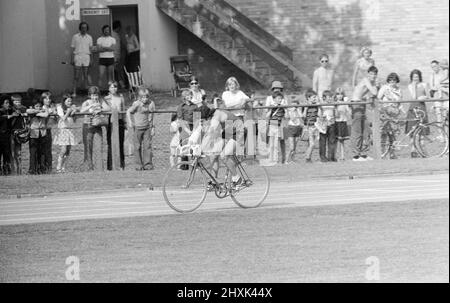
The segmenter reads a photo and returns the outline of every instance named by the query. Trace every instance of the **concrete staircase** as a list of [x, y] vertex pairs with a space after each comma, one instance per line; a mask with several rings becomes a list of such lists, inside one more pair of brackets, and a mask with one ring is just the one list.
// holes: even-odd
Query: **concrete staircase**
[[182, 26], [201, 39], [213, 49], [265, 87], [270, 87], [272, 80], [281, 80], [288, 88], [297, 89], [310, 85], [311, 80], [293, 65], [293, 59], [292, 50], [237, 10], [225, 1], [221, 0], [157, 0], [158, 8]]

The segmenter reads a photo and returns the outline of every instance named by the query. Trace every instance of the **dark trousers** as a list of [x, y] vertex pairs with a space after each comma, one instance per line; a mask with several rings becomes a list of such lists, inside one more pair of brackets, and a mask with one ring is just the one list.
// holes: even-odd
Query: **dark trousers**
[[20, 175], [22, 174], [22, 144], [17, 142], [16, 141], [13, 136], [10, 137], [11, 149], [11, 161], [12, 169], [15, 174]]
[[46, 135], [43, 139], [43, 154], [44, 160], [43, 173], [51, 173], [52, 169], [52, 134], [51, 129], [47, 129]]
[[350, 139], [354, 158], [355, 157], [366, 156], [369, 149], [369, 133], [370, 129], [369, 124], [367, 120], [365, 110], [356, 109], [358, 110], [354, 110], [351, 128], [351, 137]]
[[85, 123], [83, 123], [82, 132], [82, 140], [84, 148], [84, 162], [87, 163], [88, 161], [88, 147], [87, 136], [89, 128], [89, 124]]
[[1, 132], [0, 135], [0, 175], [7, 175], [11, 174], [11, 140], [10, 138], [11, 136], [9, 132]]
[[150, 128], [144, 129], [137, 129], [137, 127], [134, 131], [134, 149], [135, 159], [136, 165], [140, 168], [144, 169], [149, 168], [153, 166], [152, 160], [153, 156], [152, 147], [152, 141], [151, 130]]
[[88, 169], [93, 171], [94, 167], [93, 158], [94, 142], [94, 138], [95, 134], [98, 134], [101, 138], [102, 136], [102, 128], [98, 126], [94, 127], [93, 126], [89, 126], [87, 132], [86, 139], [87, 153], [87, 157]]
[[[125, 167], [125, 160], [124, 149], [125, 129], [125, 125], [123, 121], [124, 120], [119, 120], [119, 139], [120, 161], [120, 166], [123, 170]], [[112, 164], [112, 124], [109, 124], [107, 128], [107, 136], [108, 152], [107, 163], [107, 167], [108, 171], [113, 169]]]
[[[337, 138], [336, 135], [336, 124], [333, 124], [327, 127], [327, 131], [325, 134], [321, 133], [320, 132], [319, 145], [319, 151], [320, 159], [322, 160], [326, 160], [335, 161], [336, 159]], [[327, 152], [327, 146], [328, 148], [328, 155]]]
[[43, 137], [39, 136], [39, 138], [30, 138], [29, 143], [29, 153], [30, 159], [29, 174], [40, 174], [46, 172], [45, 152], [46, 136]]

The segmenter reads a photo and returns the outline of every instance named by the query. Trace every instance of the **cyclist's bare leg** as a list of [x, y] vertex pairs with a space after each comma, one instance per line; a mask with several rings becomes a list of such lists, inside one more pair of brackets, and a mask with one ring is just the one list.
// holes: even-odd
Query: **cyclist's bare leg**
[[222, 157], [224, 158], [224, 162], [227, 167], [230, 171], [233, 183], [234, 182], [238, 182], [240, 178], [240, 177], [237, 171], [237, 165], [235, 159], [236, 157], [235, 152], [236, 146], [237, 144], [235, 140], [231, 139], [230, 139], [225, 146], [222, 153]]

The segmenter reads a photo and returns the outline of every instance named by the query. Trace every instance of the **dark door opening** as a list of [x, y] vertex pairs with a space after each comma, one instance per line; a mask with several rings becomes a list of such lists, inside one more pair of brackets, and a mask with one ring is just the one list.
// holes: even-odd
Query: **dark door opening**
[[[126, 67], [128, 72], [133, 72], [137, 71], [140, 64], [140, 51], [135, 49], [139, 49], [139, 30], [138, 9], [137, 5], [123, 5], [119, 6], [109, 6], [111, 14], [111, 23], [114, 28], [114, 23], [120, 22], [121, 28], [119, 34], [121, 45], [121, 50], [120, 71], [116, 71], [116, 80], [126, 82], [126, 78], [123, 67]], [[137, 44], [130, 43], [130, 30], [137, 38]]]

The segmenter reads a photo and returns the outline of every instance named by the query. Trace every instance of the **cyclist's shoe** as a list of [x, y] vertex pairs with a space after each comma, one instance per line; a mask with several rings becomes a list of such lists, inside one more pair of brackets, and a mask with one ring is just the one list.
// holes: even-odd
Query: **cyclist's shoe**
[[242, 185], [243, 185], [243, 180], [240, 176], [239, 179], [236, 181], [232, 181], [232, 188], [235, 189], [236, 189]]
[[217, 185], [212, 181], [210, 181], [208, 182], [206, 187], [208, 192], [212, 192], [215, 191]]

